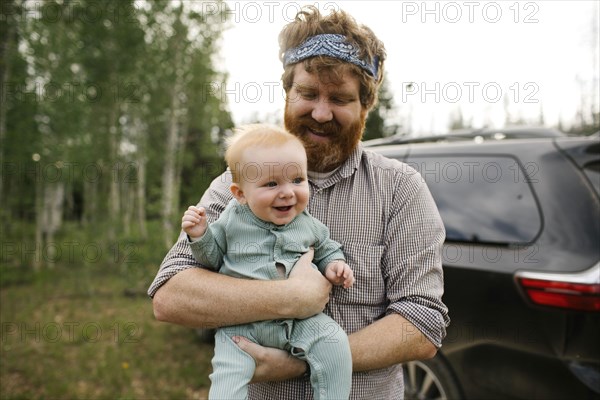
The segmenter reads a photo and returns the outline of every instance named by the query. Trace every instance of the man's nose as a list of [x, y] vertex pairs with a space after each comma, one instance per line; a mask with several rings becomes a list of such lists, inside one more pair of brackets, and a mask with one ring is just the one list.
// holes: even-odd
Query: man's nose
[[333, 115], [330, 103], [326, 100], [321, 99], [316, 102], [312, 111], [311, 115], [313, 119], [317, 122], [322, 123], [330, 121], [333, 119]]

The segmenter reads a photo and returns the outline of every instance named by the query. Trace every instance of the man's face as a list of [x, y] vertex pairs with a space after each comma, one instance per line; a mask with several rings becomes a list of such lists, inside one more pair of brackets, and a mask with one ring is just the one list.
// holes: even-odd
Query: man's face
[[286, 128], [301, 139], [305, 146], [308, 158], [308, 169], [317, 172], [328, 172], [340, 166], [354, 150], [360, 141], [364, 127], [366, 116], [366, 112], [361, 105], [359, 95], [359, 81], [353, 74], [345, 73], [342, 77], [341, 82], [331, 82], [315, 74], [306, 72], [303, 66], [300, 62], [295, 66], [293, 84], [287, 94], [284, 118]]

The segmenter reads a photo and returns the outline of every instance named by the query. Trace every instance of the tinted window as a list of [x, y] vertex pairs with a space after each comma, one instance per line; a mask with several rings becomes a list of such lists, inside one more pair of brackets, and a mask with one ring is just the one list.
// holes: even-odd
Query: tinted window
[[412, 156], [407, 163], [419, 171], [427, 183], [438, 207], [446, 228], [448, 241], [514, 244], [524, 244], [533, 241], [541, 227], [541, 219], [535, 199], [526, 176], [514, 158], [508, 157], [489, 157], [439, 156]]
[[597, 194], [600, 194], [600, 162], [592, 162], [594, 163], [589, 163], [584, 167], [584, 171], [586, 175], [592, 184]]

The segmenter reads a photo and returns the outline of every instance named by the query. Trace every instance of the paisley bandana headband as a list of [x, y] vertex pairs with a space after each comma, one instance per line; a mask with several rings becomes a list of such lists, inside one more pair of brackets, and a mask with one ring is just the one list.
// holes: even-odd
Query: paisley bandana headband
[[365, 70], [368, 74], [377, 79], [378, 65], [379, 57], [375, 56], [372, 65], [359, 57], [359, 49], [352, 44], [346, 41], [346, 36], [339, 34], [319, 34], [311, 37], [299, 46], [285, 51], [283, 62], [284, 67], [301, 61], [305, 59], [317, 56], [326, 56], [339, 59], [356, 65]]

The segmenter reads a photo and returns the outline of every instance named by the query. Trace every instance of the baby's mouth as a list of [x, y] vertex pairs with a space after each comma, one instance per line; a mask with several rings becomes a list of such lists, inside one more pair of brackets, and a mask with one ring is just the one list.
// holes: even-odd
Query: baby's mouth
[[283, 206], [281, 207], [273, 207], [276, 209], [283, 212], [289, 211], [292, 207], [293, 206]]

